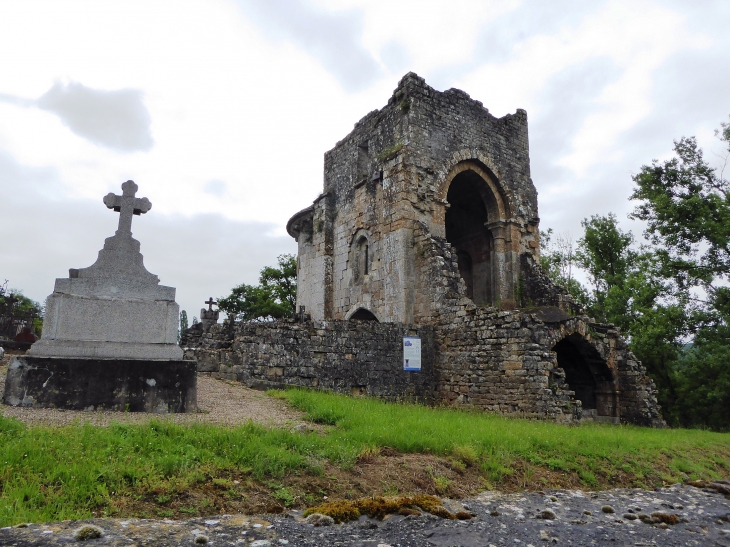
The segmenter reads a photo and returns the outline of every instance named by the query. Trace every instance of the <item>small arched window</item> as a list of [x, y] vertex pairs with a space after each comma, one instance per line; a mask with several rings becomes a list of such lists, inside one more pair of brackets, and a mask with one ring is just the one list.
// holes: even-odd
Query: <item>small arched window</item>
[[361, 236], [357, 241], [354, 249], [355, 257], [355, 278], [357, 282], [362, 282], [366, 275], [370, 274], [370, 254], [369, 241], [365, 236]]

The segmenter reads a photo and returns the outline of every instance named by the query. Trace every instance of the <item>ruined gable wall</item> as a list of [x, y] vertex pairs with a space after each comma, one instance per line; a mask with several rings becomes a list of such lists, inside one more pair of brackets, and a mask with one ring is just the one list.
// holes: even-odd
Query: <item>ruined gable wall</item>
[[[311, 244], [299, 237], [301, 302], [315, 319], [345, 319], [360, 306], [370, 309], [382, 321], [420, 322], [427, 320], [439, 303], [425, 301], [443, 281], [440, 276], [430, 277], [421, 274], [422, 261], [437, 257], [421, 244], [424, 238], [444, 238], [445, 197], [450, 179], [458, 169], [470, 165], [483, 170], [494, 183], [506, 205], [505, 221], [506, 247], [501, 249], [504, 274], [501, 284], [510, 286], [505, 292], [511, 298], [519, 280], [519, 255], [525, 253], [537, 256], [537, 200], [535, 188], [529, 177], [529, 155], [526, 114], [522, 111], [498, 119], [460, 90], [436, 91], [413, 73], [402, 79], [385, 108], [370, 113], [355, 125], [354, 130], [325, 155], [324, 195], [315, 203]], [[371, 263], [366, 278], [357, 278], [353, 262], [352, 246], [357, 232], [367, 233]], [[324, 295], [309, 287], [310, 283], [320, 285]]]

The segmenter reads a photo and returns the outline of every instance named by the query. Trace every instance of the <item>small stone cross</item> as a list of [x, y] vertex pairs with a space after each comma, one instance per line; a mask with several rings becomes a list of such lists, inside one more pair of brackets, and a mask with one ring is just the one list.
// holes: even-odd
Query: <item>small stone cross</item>
[[212, 296], [210, 296], [208, 301], [203, 302], [209, 306], [208, 312], [209, 311], [213, 311], [212, 308], [213, 305], [217, 305], [217, 302], [213, 300]]
[[132, 181], [131, 179], [122, 184], [123, 195], [119, 196], [112, 193], [107, 194], [103, 199], [104, 203], [108, 208], [120, 213], [117, 235], [126, 234], [131, 236], [131, 231], [132, 215], [139, 215], [148, 212], [151, 208], [151, 202], [146, 198], [134, 198], [139, 186]]

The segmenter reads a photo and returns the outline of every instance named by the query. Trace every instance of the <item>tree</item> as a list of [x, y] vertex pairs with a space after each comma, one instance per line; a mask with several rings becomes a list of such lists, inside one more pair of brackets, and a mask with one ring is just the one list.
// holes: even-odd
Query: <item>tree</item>
[[541, 249], [540, 262], [543, 269], [555, 284], [565, 289], [577, 304], [583, 308], [587, 308], [591, 302], [587, 291], [573, 276], [573, 267], [576, 258], [572, 238], [569, 234], [558, 235], [553, 243], [553, 231], [550, 227], [548, 231], [540, 231], [540, 245]]
[[631, 249], [633, 242], [633, 235], [629, 232], [622, 231], [618, 226], [616, 217], [612, 212], [607, 216], [593, 215], [590, 220], [584, 219], [581, 223], [585, 233], [578, 243], [579, 248], [576, 254], [577, 263], [587, 271], [598, 293], [604, 293], [612, 287], [623, 285], [628, 274], [629, 267], [635, 255]]
[[178, 344], [180, 344], [182, 340], [182, 334], [189, 328], [187, 313], [184, 309], [180, 314], [179, 328], [178, 337]]
[[[680, 139], [674, 146], [676, 157], [661, 163], [655, 160], [651, 166], [643, 166], [633, 180], [637, 186], [630, 198], [640, 202], [630, 216], [647, 222], [646, 236], [657, 246], [666, 274], [674, 277], [682, 287], [702, 286], [712, 298], [717, 287], [717, 282], [727, 278], [730, 273], [730, 182], [723, 178], [724, 166], [719, 172], [707, 163], [694, 137]], [[725, 163], [730, 155], [730, 124], [724, 124], [716, 133], [728, 148]]]
[[691, 341], [681, 354], [675, 373], [677, 400], [676, 417], [685, 426], [705, 425], [718, 429], [730, 429], [730, 290], [727, 285], [730, 268], [730, 182], [724, 178], [724, 170], [730, 155], [730, 124], [724, 122], [716, 134], [727, 149], [722, 167], [717, 169], [708, 164], [694, 137], [680, 139], [674, 146], [675, 157], [663, 162], [653, 161], [651, 166], [644, 165], [633, 179], [636, 186], [631, 198], [640, 201], [630, 217], [647, 222], [646, 237], [655, 245], [659, 277], [672, 281], [678, 298], [686, 303], [685, 314]]
[[292, 255], [285, 254], [278, 257], [278, 268], [266, 267], [261, 270], [258, 286], [244, 284], [234, 287], [229, 296], [217, 299], [219, 308], [227, 313], [229, 317], [245, 321], [278, 319], [291, 316], [295, 313], [296, 299], [296, 279], [297, 271], [296, 258]]
[[8, 280], [5, 280], [0, 286], [0, 313], [19, 319], [27, 320], [31, 323], [32, 329], [37, 336], [41, 336], [44, 309], [41, 304], [27, 297], [18, 289], [8, 289]]

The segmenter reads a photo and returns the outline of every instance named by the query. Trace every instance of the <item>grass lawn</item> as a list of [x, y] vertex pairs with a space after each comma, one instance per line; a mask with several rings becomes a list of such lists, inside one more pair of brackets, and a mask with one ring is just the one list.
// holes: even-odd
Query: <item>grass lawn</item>
[[[331, 426], [325, 433], [302, 433], [259, 427], [251, 423], [233, 428], [209, 425], [176, 425], [163, 420], [145, 425], [26, 427], [20, 422], [0, 416], [0, 525], [105, 516], [134, 516], [176, 518], [236, 511], [262, 511], [315, 505], [325, 497], [352, 497], [357, 494], [420, 493], [458, 495], [488, 488], [511, 490], [569, 487], [591, 489], [618, 487], [650, 487], [692, 479], [714, 479], [730, 477], [730, 434], [693, 430], [655, 430], [630, 426], [586, 425], [575, 427], [475, 413], [384, 402], [309, 391], [272, 392], [305, 412], [310, 421]], [[469, 484], [468, 489], [457, 489], [460, 483]]]

